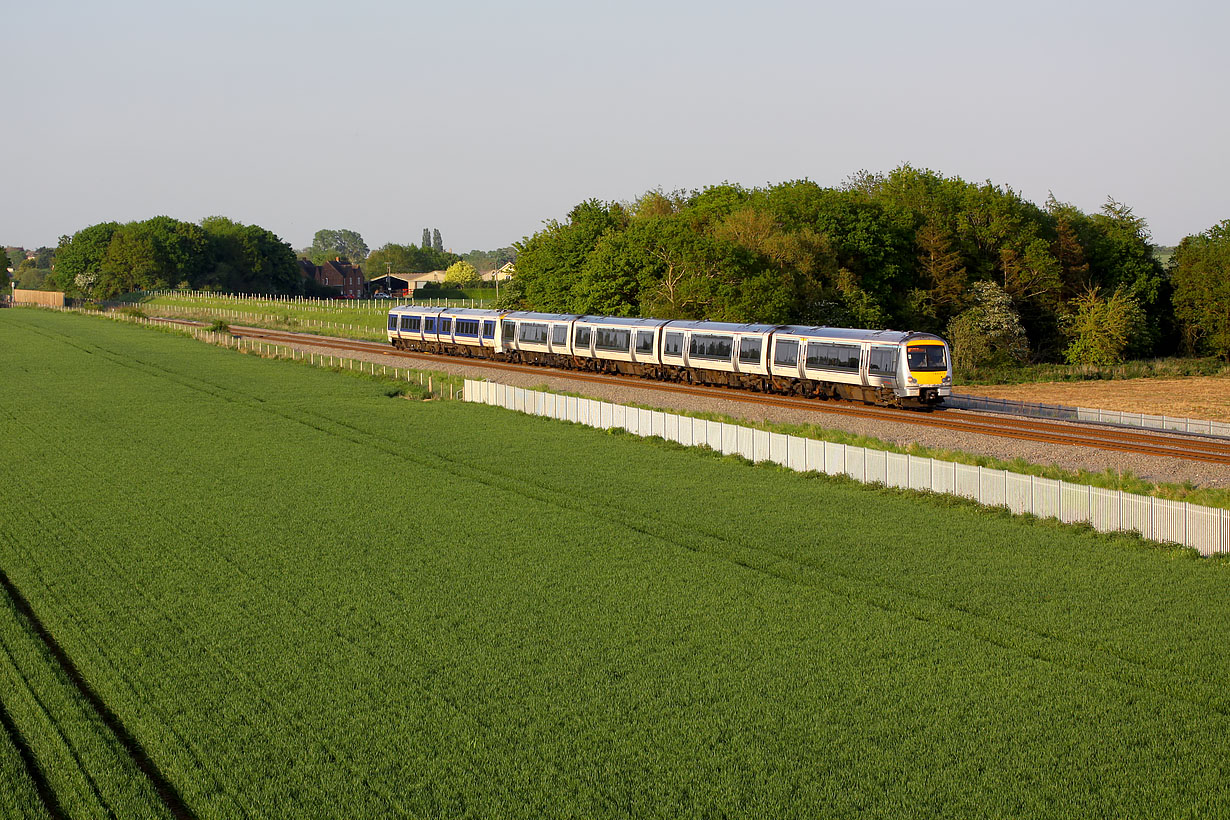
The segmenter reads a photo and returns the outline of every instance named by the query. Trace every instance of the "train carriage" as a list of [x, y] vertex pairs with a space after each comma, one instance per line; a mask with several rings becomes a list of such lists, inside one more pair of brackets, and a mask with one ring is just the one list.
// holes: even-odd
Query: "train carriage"
[[660, 328], [667, 324], [667, 320], [618, 317], [581, 316], [573, 322], [572, 337], [574, 356], [585, 361], [585, 366], [598, 371], [646, 376], [658, 376], [659, 370], [658, 336]]

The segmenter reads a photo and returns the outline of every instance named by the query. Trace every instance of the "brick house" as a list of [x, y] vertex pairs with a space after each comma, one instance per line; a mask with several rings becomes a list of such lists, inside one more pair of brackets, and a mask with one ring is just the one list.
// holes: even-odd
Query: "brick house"
[[318, 266], [307, 260], [298, 260], [303, 277], [311, 279], [324, 286], [336, 289], [342, 298], [368, 298], [368, 284], [360, 266], [334, 259]]

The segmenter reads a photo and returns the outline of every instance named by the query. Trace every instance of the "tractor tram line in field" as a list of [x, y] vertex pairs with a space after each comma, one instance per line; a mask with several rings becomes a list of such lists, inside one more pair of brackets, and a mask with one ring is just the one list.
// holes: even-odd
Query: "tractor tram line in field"
[[[1230, 466], [1230, 443], [1192, 436], [1127, 430], [1102, 425], [1020, 418], [960, 410], [944, 410], [934, 413], [866, 406], [833, 400], [821, 401], [726, 388], [657, 381], [633, 377], [567, 370], [484, 359], [464, 359], [452, 356], [397, 350], [383, 342], [357, 340], [251, 327], [232, 326], [231, 331], [235, 336], [291, 345], [309, 345], [336, 350], [523, 374], [549, 374], [575, 381], [607, 385], [619, 385], [709, 399], [717, 398], [754, 405], [812, 411], [899, 424], [903, 423], [967, 434], [979, 434], [1041, 443], [1094, 448], [1100, 450], [1165, 457]], [[176, 319], [176, 323], [199, 324]]]

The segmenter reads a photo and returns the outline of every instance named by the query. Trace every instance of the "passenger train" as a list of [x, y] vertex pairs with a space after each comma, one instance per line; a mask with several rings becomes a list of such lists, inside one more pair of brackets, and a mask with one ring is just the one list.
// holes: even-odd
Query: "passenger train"
[[882, 405], [931, 409], [951, 393], [952, 373], [948, 346], [942, 338], [931, 334], [895, 331], [569, 315], [480, 309], [398, 306], [388, 311], [388, 340], [398, 349], [544, 365], [560, 368], [635, 375], [658, 380], [738, 387], [776, 393], [853, 400]]

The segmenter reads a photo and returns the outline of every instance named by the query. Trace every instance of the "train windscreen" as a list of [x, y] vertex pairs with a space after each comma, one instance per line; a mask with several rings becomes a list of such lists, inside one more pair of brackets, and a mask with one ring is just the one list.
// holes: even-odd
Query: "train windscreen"
[[911, 345], [907, 347], [907, 356], [908, 366], [911, 371], [939, 371], [947, 369], [947, 364], [944, 346], [939, 344], [927, 344], [925, 345]]

